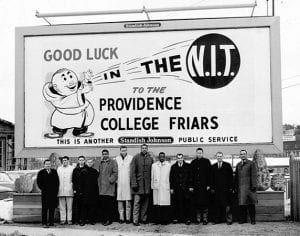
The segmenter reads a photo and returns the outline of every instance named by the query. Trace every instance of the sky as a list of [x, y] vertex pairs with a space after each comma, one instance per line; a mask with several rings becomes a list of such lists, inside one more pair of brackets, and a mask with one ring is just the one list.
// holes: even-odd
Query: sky
[[[15, 45], [15, 27], [47, 25], [44, 20], [35, 16], [36, 11], [42, 13], [49, 12], [53, 13], [60, 12], [116, 10], [127, 9], [142, 9], [144, 5], [147, 8], [184, 7], [244, 3], [253, 3], [255, 0], [180, 0], [108, 0], [42, 0], [0, 0], [0, 74], [0, 118], [9, 121], [14, 122], [15, 118]], [[282, 111], [283, 123], [300, 124], [300, 80], [300, 66], [298, 65], [300, 56], [300, 16], [298, 12], [300, 8], [300, 0], [275, 0], [275, 15], [280, 16], [281, 40], [281, 67], [282, 89]], [[235, 16], [250, 16], [253, 9], [231, 9], [229, 10], [217, 10], [152, 13], [149, 15], [151, 20], [165, 19], [226, 17]], [[75, 23], [98, 22], [142, 20], [147, 20], [146, 14], [129, 14], [127, 15], [119, 15], [80, 17], [47, 18], [51, 24], [64, 24]], [[254, 11], [254, 16], [262, 16], [271, 15], [271, 0], [268, 1], [269, 7], [268, 9], [266, 0], [257, 0], [258, 5]]]

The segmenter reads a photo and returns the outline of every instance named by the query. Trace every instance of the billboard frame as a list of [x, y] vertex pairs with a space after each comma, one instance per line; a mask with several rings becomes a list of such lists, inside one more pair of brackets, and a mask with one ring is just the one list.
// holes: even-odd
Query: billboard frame
[[[44, 157], [48, 156], [55, 151], [61, 155], [76, 156], [82, 155], [89, 156], [100, 156], [99, 146], [83, 147], [59, 147], [55, 148], [43, 147], [25, 147], [25, 38], [28, 37], [40, 36], [98, 34], [121, 33], [155, 32], [174, 31], [203, 30], [226, 29], [253, 28], [268, 27], [270, 34], [270, 76], [272, 128], [272, 141], [269, 143], [217, 144], [205, 144], [159, 145], [155, 144], [151, 145], [151, 151], [158, 152], [163, 150], [168, 154], [174, 155], [179, 152], [192, 156], [199, 145], [205, 149], [205, 153], [209, 155], [214, 154], [219, 150], [231, 154], [238, 153], [240, 149], [247, 149], [249, 154], [258, 148], [267, 153], [277, 153], [282, 152], [283, 148], [282, 135], [281, 79], [280, 42], [280, 36], [279, 17], [244, 17], [242, 18], [195, 19], [175, 20], [132, 21], [126, 22], [96, 23], [90, 24], [59, 25], [51, 26], [17, 27], [15, 34], [15, 135], [15, 152], [17, 158]], [[112, 155], [116, 155], [120, 148], [115, 146], [104, 146], [110, 149]], [[137, 152], [140, 145], [128, 145], [129, 152]]]

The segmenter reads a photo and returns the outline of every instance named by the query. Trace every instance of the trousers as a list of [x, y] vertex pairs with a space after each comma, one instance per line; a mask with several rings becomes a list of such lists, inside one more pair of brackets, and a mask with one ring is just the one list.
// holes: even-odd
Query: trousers
[[66, 221], [71, 222], [72, 220], [72, 211], [73, 197], [59, 197], [59, 201], [60, 217], [60, 221], [62, 222]]
[[198, 206], [198, 208], [196, 210], [196, 220], [197, 222], [201, 222], [202, 219], [203, 222], [208, 221], [208, 207], [206, 206]]
[[134, 196], [133, 213], [133, 221], [134, 223], [138, 223], [140, 220], [145, 222], [146, 220], [147, 222], [147, 213], [149, 204], [150, 194], [135, 194]]
[[255, 214], [256, 216], [255, 204], [250, 204], [246, 205], [240, 205], [239, 208], [239, 221], [242, 222], [247, 222], [247, 211], [248, 209], [250, 220], [251, 222], [255, 222]]
[[[125, 220], [125, 216], [126, 216], [126, 220], [130, 221], [131, 219], [131, 203], [132, 205], [131, 201], [118, 201], [118, 207], [119, 215], [119, 219], [123, 221]], [[124, 212], [126, 213], [124, 216]], [[123, 209], [125, 208], [125, 210]], [[125, 204], [125, 207], [124, 206]]]
[[215, 206], [215, 212], [214, 221], [217, 223], [222, 222], [222, 220], [225, 212], [225, 214], [226, 222], [228, 223], [232, 223], [232, 218], [231, 207], [229, 206], [217, 206], [219, 205]]

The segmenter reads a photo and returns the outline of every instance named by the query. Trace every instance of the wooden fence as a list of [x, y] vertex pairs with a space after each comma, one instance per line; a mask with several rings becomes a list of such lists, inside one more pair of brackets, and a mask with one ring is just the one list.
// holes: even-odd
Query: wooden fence
[[300, 157], [294, 157], [293, 153], [290, 157], [290, 169], [291, 197], [291, 219], [295, 221], [300, 221]]

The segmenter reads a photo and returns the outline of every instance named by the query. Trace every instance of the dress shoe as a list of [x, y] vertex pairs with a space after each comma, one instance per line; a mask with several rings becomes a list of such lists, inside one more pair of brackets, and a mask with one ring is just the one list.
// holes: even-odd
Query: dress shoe
[[119, 220], [119, 224], [122, 224], [126, 222], [123, 220]]
[[256, 224], [256, 221], [251, 221], [251, 224], [254, 225]]
[[130, 220], [125, 220], [126, 225], [127, 224], [130, 224], [131, 223]]
[[133, 225], [135, 226], [139, 226], [141, 225], [137, 222], [133, 222]]
[[144, 221], [146, 220], [140, 222], [143, 224], [148, 224], [148, 221]]
[[242, 224], [246, 223], [246, 221], [240, 221], [237, 223]]
[[203, 221], [203, 225], [207, 225], [208, 223], [208, 221]]
[[79, 224], [80, 226], [84, 226], [85, 224], [82, 220]]
[[54, 223], [49, 223], [49, 226], [53, 227], [54, 225]]
[[72, 222], [70, 221], [67, 222], [68, 225], [72, 225]]
[[172, 224], [177, 224], [178, 222], [177, 218], [176, 220], [175, 218], [172, 222], [174, 223]]
[[190, 219], [189, 221], [188, 219], [185, 223], [186, 225], [190, 225], [191, 223]]
[[93, 221], [89, 222], [91, 225], [95, 225], [95, 223], [96, 222]]
[[232, 225], [232, 222], [228, 222], [225, 224], [229, 225]]
[[108, 220], [109, 221], [104, 222], [103, 224], [104, 226], [108, 226], [108, 225], [112, 224], [112, 222]]
[[45, 228], [49, 228], [49, 225], [47, 224], [43, 224], [42, 227]]

